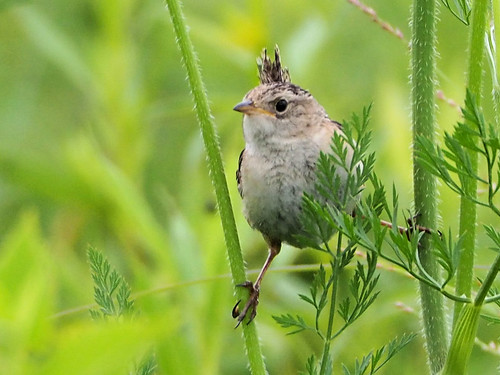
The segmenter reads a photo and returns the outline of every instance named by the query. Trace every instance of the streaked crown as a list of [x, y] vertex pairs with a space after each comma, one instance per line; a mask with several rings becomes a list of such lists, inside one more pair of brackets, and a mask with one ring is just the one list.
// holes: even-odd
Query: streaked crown
[[257, 59], [257, 63], [259, 72], [259, 77], [261, 84], [282, 83], [292, 82], [290, 76], [288, 69], [281, 66], [280, 52], [278, 47], [276, 44], [275, 49], [275, 59], [273, 63], [267, 54], [267, 49], [264, 49], [260, 58]]

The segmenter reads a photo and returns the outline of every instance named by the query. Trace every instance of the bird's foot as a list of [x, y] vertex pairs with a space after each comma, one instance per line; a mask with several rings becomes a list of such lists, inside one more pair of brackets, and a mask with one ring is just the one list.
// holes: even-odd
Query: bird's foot
[[242, 301], [240, 299], [233, 308], [232, 313], [233, 318], [237, 319], [238, 322], [235, 328], [237, 328], [245, 318], [248, 314], [248, 319], [247, 324], [250, 324], [255, 317], [257, 313], [257, 307], [259, 300], [259, 288], [255, 288], [253, 283], [249, 281], [245, 282], [236, 286], [247, 288], [249, 291], [249, 298], [242, 310], [240, 312], [239, 305]]

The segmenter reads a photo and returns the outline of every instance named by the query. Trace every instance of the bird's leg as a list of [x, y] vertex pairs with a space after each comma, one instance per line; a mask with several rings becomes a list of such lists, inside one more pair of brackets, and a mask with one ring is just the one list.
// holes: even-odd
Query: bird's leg
[[260, 290], [260, 286], [264, 275], [275, 257], [279, 254], [281, 247], [281, 242], [272, 243], [272, 241], [269, 246], [269, 254], [254, 284], [250, 280], [236, 286], [248, 288], [249, 292], [249, 298], [244, 307], [240, 312], [238, 307], [241, 301], [241, 300], [237, 302], [232, 311], [232, 317], [238, 320], [238, 322], [235, 328], [238, 327], [250, 311], [250, 313], [247, 324], [248, 324], [256, 317], [258, 301]]

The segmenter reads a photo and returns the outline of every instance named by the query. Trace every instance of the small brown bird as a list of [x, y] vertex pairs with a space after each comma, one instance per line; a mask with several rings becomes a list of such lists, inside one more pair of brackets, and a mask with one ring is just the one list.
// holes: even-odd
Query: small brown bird
[[[236, 174], [239, 192], [242, 198], [243, 212], [250, 226], [261, 232], [269, 248], [269, 254], [255, 283], [247, 282], [241, 285], [248, 288], [250, 292], [249, 299], [243, 309], [239, 311], [239, 301], [233, 309], [233, 317], [237, 319], [239, 325], [249, 313], [248, 323], [252, 321], [256, 315], [256, 310], [262, 278], [273, 260], [280, 251], [283, 241], [295, 247], [302, 247], [296, 236], [303, 233], [300, 219], [303, 194], [307, 193], [318, 199], [322, 199], [317, 190], [316, 166], [320, 152], [332, 153], [331, 145], [333, 133], [342, 131], [341, 125], [329, 118], [325, 110], [309, 92], [290, 82], [290, 76], [287, 69], [282, 69], [279, 52], [276, 46], [275, 53], [275, 61], [271, 62], [265, 49], [259, 67], [260, 85], [246, 94], [242, 102], [235, 106], [234, 110], [243, 113], [243, 131], [245, 142], [245, 148], [240, 155], [238, 170]], [[347, 177], [347, 171], [336, 171], [343, 186]], [[348, 154], [352, 156], [352, 149], [346, 144]]]

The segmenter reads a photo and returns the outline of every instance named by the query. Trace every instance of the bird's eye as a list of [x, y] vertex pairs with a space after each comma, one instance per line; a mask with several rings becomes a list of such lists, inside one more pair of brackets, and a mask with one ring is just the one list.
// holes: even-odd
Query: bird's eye
[[280, 99], [280, 100], [276, 102], [275, 107], [277, 112], [284, 112], [286, 110], [288, 103], [285, 99]]

